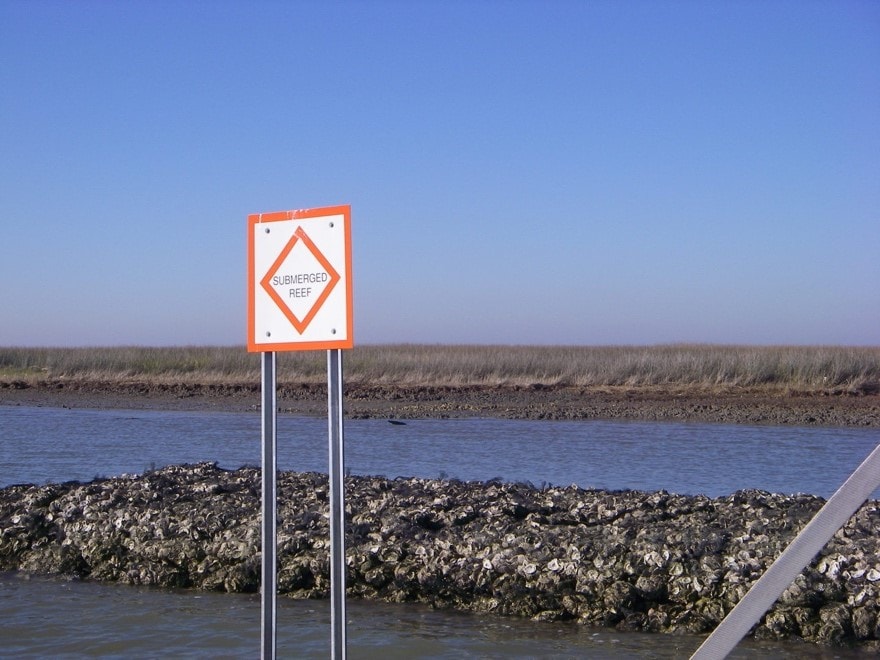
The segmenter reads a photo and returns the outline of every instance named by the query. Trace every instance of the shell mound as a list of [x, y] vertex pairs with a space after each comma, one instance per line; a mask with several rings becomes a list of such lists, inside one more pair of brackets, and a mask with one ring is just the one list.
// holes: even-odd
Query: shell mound
[[[819, 497], [746, 491], [715, 499], [658, 492], [584, 490], [579, 488], [537, 488], [529, 484], [348, 476], [346, 480], [348, 593], [353, 597], [401, 602], [416, 601], [436, 606], [552, 620], [568, 619], [631, 630], [702, 633], [713, 629], [824, 503]], [[167, 467], [138, 476], [40, 486], [20, 485], [0, 489], [0, 569], [59, 574], [124, 583], [232, 591], [258, 591], [260, 584], [260, 469], [247, 467], [230, 471], [207, 463]], [[785, 592], [752, 633], [759, 637], [880, 648], [880, 512], [876, 501], [867, 502]], [[279, 478], [278, 592], [298, 599], [329, 596], [329, 488], [326, 474], [282, 473]]]

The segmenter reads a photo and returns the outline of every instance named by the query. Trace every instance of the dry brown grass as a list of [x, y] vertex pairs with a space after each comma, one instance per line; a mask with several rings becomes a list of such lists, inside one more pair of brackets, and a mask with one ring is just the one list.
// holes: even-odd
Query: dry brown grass
[[[363, 345], [345, 353], [346, 381], [382, 385], [569, 385], [603, 387], [672, 386], [706, 388], [733, 387], [787, 389], [803, 391], [838, 390], [876, 394], [880, 388], [880, 347], [683, 345], [583, 347], [579, 346], [402, 345]], [[260, 378], [260, 356], [247, 353], [243, 347], [115, 347], [111, 348], [0, 348], [0, 382], [64, 379], [199, 383], [203, 384], [257, 382]], [[322, 352], [295, 352], [278, 354], [279, 382], [320, 382], [326, 380], [326, 354]]]

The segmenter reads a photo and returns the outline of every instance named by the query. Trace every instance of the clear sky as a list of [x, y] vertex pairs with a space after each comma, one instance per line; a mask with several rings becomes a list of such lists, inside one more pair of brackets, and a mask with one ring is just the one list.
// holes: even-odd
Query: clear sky
[[352, 204], [355, 343], [649, 344], [675, 342], [880, 345], [880, 1], [489, 2], [62, 2], [0, 0], [0, 345], [244, 344], [246, 337], [246, 234], [248, 213]]

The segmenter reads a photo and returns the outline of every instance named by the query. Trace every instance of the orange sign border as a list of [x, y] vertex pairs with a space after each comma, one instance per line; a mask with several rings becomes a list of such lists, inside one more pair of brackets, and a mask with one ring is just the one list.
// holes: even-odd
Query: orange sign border
[[[349, 349], [354, 347], [353, 330], [353, 297], [351, 243], [351, 217], [350, 204], [337, 206], [253, 214], [248, 215], [248, 311], [247, 348], [248, 352], [297, 351], [314, 350]], [[255, 226], [262, 223], [293, 220], [304, 220], [339, 215], [344, 216], [345, 266], [346, 326], [346, 338], [338, 340], [293, 342], [256, 343], [255, 299], [258, 277], [255, 271], [255, 257], [254, 230]]]

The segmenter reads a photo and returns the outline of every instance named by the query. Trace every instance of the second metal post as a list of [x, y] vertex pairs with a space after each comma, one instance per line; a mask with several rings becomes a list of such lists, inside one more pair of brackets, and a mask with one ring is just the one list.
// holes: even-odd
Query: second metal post
[[329, 445], [330, 527], [331, 611], [331, 658], [343, 660], [346, 656], [345, 578], [346, 574], [344, 533], [345, 535], [344, 466], [343, 410], [342, 401], [342, 350], [331, 348], [328, 352], [328, 385]]
[[261, 585], [261, 659], [266, 660], [274, 660], [276, 656], [276, 598], [277, 576], [276, 553], [277, 538], [276, 525], [277, 500], [276, 435], [276, 352], [262, 352], [262, 487], [261, 498], [262, 514], [261, 518], [262, 554]]

